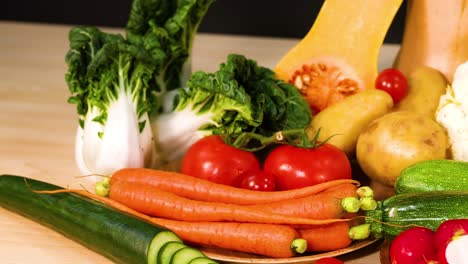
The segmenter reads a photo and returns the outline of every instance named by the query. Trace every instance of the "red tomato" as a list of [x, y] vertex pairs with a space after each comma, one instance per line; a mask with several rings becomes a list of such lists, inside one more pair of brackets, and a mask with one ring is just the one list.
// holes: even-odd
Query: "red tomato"
[[275, 178], [277, 190], [286, 190], [295, 189], [337, 179], [352, 179], [352, 171], [350, 162], [345, 153], [333, 145], [325, 143], [315, 148], [305, 148], [288, 145], [282, 145], [274, 149], [267, 157], [264, 164], [264, 170], [272, 174]]
[[407, 80], [403, 73], [396, 69], [389, 68], [380, 72], [376, 79], [375, 84], [376, 88], [387, 92], [392, 97], [395, 104], [397, 103], [407, 95], [408, 91], [408, 85]]
[[325, 257], [327, 258], [322, 258], [315, 261], [314, 263], [317, 264], [344, 264], [344, 262], [338, 259], [329, 257]]
[[258, 191], [275, 191], [276, 187], [275, 186], [275, 181], [274, 176], [262, 170], [256, 170], [254, 171], [250, 171], [245, 173], [242, 177], [239, 187], [241, 188]]
[[225, 143], [220, 136], [212, 135], [203, 138], [194, 143], [188, 150], [183, 159], [182, 164], [181, 172], [185, 174], [208, 180], [213, 182], [233, 186], [237, 186], [240, 180], [239, 176], [248, 171], [259, 170], [260, 168], [260, 163], [257, 158], [253, 153], [234, 147]]

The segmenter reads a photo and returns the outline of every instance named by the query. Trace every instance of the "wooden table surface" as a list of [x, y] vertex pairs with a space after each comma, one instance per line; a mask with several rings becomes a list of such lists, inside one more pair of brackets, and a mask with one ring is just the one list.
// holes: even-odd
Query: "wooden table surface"
[[[81, 184], [88, 184], [82, 179], [78, 180], [75, 176], [79, 175], [74, 159], [74, 140], [77, 123], [77, 116], [75, 106], [67, 103], [69, 93], [64, 78], [67, 67], [64, 61], [64, 57], [68, 49], [68, 32], [71, 26], [0, 21], [0, 174], [14, 174], [42, 180], [66, 187], [77, 187]], [[107, 259], [51, 230], [0, 207], [0, 262], [5, 264], [22, 263], [110, 263]], [[288, 49], [297, 43], [298, 39], [286, 39], [206, 34], [198, 34], [195, 40], [193, 54], [193, 70], [215, 71], [229, 53], [239, 53], [256, 60], [260, 65], [272, 67]], [[380, 244], [376, 243], [364, 249], [339, 257], [348, 263], [371, 264], [379, 263], [378, 251]], [[392, 59], [397, 49], [397, 46], [387, 46], [381, 55], [379, 67], [383, 67]]]

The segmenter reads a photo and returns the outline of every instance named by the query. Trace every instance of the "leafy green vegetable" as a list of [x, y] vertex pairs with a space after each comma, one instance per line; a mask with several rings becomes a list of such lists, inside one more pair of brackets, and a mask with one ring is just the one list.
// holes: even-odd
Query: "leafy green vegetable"
[[[127, 23], [126, 30], [127, 39], [132, 43], [142, 45], [154, 55], [152, 56], [158, 59], [158, 67], [157, 74], [155, 79], [159, 95], [164, 96], [166, 92], [183, 86], [191, 74], [191, 51], [195, 34], [204, 16], [214, 0], [135, 0], [132, 5], [132, 9]], [[152, 41], [144, 41], [148, 39]]]
[[[310, 123], [311, 117], [310, 109], [305, 100], [294, 86], [277, 79], [273, 71], [265, 67], [258, 66], [255, 61], [238, 54], [229, 54], [226, 62], [221, 64], [219, 70], [213, 73], [208, 73], [200, 71], [194, 73], [188, 81], [186, 88], [179, 89], [175, 102], [174, 110], [157, 116], [152, 122], [153, 131], [158, 139], [159, 149], [163, 158], [170, 161], [181, 158], [190, 145], [200, 138], [210, 134], [219, 134], [231, 141], [244, 133], [252, 133], [264, 136], [272, 136], [276, 131], [304, 128]], [[236, 146], [241, 148], [246, 146]]]
[[65, 59], [69, 67], [65, 77], [71, 94], [69, 102], [77, 105], [77, 110], [79, 117], [79, 126], [76, 139], [76, 159], [81, 172], [85, 174], [109, 174], [122, 167], [155, 167], [159, 159], [156, 151], [153, 132], [149, 124], [150, 118], [162, 111], [162, 103], [168, 91], [180, 88], [190, 74], [190, 53], [194, 36], [202, 19], [213, 0], [134, 0], [125, 31], [127, 35], [105, 33], [92, 26], [78, 26], [71, 29], [69, 34], [70, 48]]

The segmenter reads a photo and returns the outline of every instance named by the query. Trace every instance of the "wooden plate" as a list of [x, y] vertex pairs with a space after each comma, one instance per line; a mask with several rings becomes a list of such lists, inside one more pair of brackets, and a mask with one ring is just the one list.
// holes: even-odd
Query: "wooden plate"
[[381, 248], [380, 253], [380, 260], [381, 264], [391, 264], [390, 253], [390, 244], [391, 244], [389, 240], [384, 240], [384, 241]]
[[368, 239], [361, 241], [357, 242], [353, 242], [349, 247], [338, 250], [321, 253], [319, 254], [307, 255], [291, 258], [268, 258], [251, 254], [236, 252], [214, 248], [201, 248], [202, 251], [209, 257], [220, 262], [225, 263], [235, 264], [244, 263], [267, 264], [302, 264], [311, 263], [315, 260], [326, 257], [333, 257], [341, 255], [355, 251], [365, 247], [379, 240], [377, 239]]

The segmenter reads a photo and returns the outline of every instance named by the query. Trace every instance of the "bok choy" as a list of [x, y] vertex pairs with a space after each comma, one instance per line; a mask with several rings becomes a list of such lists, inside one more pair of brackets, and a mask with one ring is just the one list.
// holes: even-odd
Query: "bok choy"
[[162, 102], [169, 91], [179, 89], [190, 75], [190, 53], [194, 36], [202, 19], [213, 0], [134, 0], [132, 6], [125, 30], [126, 35], [105, 33], [92, 26], [78, 26], [71, 29], [69, 34], [70, 48], [66, 56], [68, 67], [66, 79], [71, 95], [68, 102], [76, 104], [79, 117], [79, 123], [76, 139], [76, 161], [82, 174], [109, 174], [122, 167], [156, 167], [159, 163], [154, 136], [150, 124], [150, 119], [162, 110]]
[[159, 156], [164, 161], [168, 162], [180, 159], [190, 146], [201, 137], [213, 134], [219, 134], [234, 140], [243, 133], [251, 133], [266, 137], [271, 136], [278, 131], [305, 128], [310, 122], [312, 117], [309, 106], [295, 87], [276, 78], [272, 70], [258, 65], [255, 61], [238, 54], [230, 54], [227, 58], [226, 62], [221, 64], [219, 70], [213, 73], [199, 71], [192, 74], [185, 87], [177, 90], [172, 111], [162, 113], [154, 117], [151, 122], [158, 146]]

